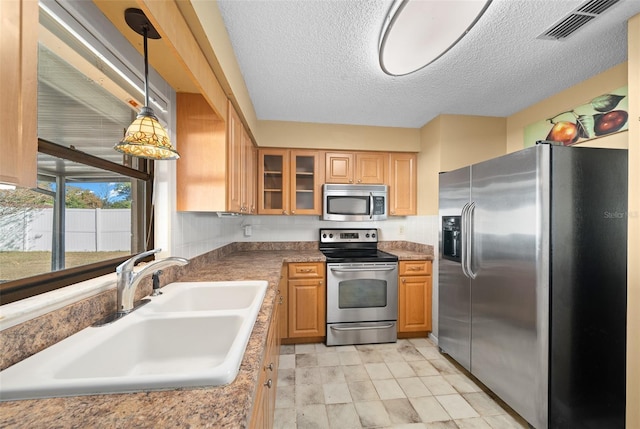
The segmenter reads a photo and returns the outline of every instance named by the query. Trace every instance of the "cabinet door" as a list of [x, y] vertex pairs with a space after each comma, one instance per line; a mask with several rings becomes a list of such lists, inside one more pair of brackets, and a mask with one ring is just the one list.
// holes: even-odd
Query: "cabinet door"
[[321, 215], [321, 191], [322, 181], [320, 177], [319, 158], [319, 153], [316, 151], [311, 151], [291, 150], [289, 154], [290, 162], [290, 196], [291, 214], [317, 215]]
[[227, 189], [226, 176], [227, 162], [226, 158], [227, 150], [227, 134], [228, 124], [218, 117], [202, 95], [189, 93], [177, 93], [176, 102], [176, 110], [177, 114], [176, 129], [177, 139], [181, 156], [176, 162], [176, 171], [177, 190], [176, 195], [178, 211], [227, 211]]
[[389, 214], [398, 216], [417, 215], [417, 185], [416, 154], [412, 153], [390, 153], [389, 158]]
[[325, 155], [325, 183], [353, 183], [354, 171], [354, 154], [346, 152], [327, 152]]
[[399, 284], [399, 319], [398, 332], [431, 331], [432, 328], [431, 323], [431, 288], [432, 276], [401, 276]]
[[230, 102], [228, 102], [228, 113], [227, 144], [228, 148], [227, 167], [227, 210], [233, 212], [241, 212], [242, 204], [242, 195], [243, 153], [243, 125], [238, 115]]
[[387, 154], [383, 153], [375, 153], [364, 152], [355, 154], [356, 164], [355, 182], [365, 184], [385, 184], [385, 173], [387, 161]]
[[285, 149], [264, 149], [259, 151], [259, 177], [258, 214], [289, 214], [289, 164], [288, 151]]
[[250, 424], [250, 428], [254, 429], [273, 428], [273, 422], [275, 406], [277, 381], [277, 374], [279, 362], [279, 352], [280, 346], [279, 325], [280, 309], [277, 303], [273, 311], [270, 325], [268, 330], [265, 354], [261, 365], [256, 394], [253, 406], [253, 412]]
[[[284, 339], [288, 338], [288, 288], [287, 279], [284, 274], [280, 276], [279, 291], [280, 295], [278, 299], [278, 304], [280, 308], [279, 317], [279, 323], [280, 339]], [[284, 269], [283, 272], [287, 272]]]
[[314, 279], [289, 279], [289, 338], [304, 337], [313, 337], [324, 336], [326, 331], [326, 318], [325, 314], [326, 302], [326, 293], [324, 278], [318, 278]]
[[248, 214], [255, 214], [257, 210], [256, 194], [257, 182], [257, 170], [256, 166], [257, 162], [257, 151], [244, 127], [242, 131], [243, 158], [244, 166], [242, 173], [242, 179], [243, 179], [241, 188], [242, 192], [242, 197], [241, 212]]
[[0, 149], [3, 153], [0, 157], [0, 183], [7, 183], [24, 187], [35, 187], [37, 178], [37, 102], [38, 2], [29, 0], [15, 1], [1, 0], [0, 5], [0, 18], [2, 22], [0, 44], [2, 55], [2, 79], [0, 79], [0, 117], [2, 122], [0, 126]]

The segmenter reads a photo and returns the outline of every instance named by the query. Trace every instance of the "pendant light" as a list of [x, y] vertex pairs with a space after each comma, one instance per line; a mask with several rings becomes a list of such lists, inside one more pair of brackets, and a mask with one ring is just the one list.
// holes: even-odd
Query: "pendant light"
[[147, 38], [160, 39], [161, 37], [141, 9], [130, 8], [125, 11], [125, 19], [130, 28], [144, 37], [144, 105], [134, 121], [128, 128], [122, 141], [115, 145], [114, 149], [125, 154], [141, 158], [160, 160], [174, 160], [181, 157], [172, 145], [166, 130], [162, 127], [149, 104], [148, 59]]

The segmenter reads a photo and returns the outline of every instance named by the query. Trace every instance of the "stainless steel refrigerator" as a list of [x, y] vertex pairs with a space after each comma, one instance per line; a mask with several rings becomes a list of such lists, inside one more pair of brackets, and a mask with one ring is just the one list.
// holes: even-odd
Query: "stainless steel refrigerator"
[[439, 211], [441, 223], [439, 269], [439, 325], [438, 340], [441, 351], [448, 354], [503, 400], [535, 428], [624, 428], [625, 410], [627, 218], [627, 150], [540, 145], [440, 175]]

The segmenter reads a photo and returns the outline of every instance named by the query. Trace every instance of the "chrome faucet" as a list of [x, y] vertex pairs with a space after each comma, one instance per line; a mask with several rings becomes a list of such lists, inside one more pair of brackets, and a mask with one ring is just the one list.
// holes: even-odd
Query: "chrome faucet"
[[161, 251], [161, 249], [154, 249], [134, 256], [121, 264], [116, 268], [117, 278], [117, 316], [121, 317], [133, 311], [134, 307], [134, 298], [135, 292], [141, 280], [147, 273], [154, 272], [166, 267], [174, 265], [185, 265], [189, 263], [188, 259], [177, 257], [171, 257], [151, 262], [139, 271], [134, 273], [133, 270], [134, 265], [140, 260]]

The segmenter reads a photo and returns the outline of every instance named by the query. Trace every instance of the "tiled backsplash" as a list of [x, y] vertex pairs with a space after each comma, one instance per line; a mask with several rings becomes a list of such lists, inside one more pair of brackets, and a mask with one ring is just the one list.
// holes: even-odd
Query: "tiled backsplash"
[[[251, 216], [219, 217], [214, 213], [183, 213], [176, 213], [177, 218], [173, 223], [176, 227], [172, 235], [172, 256], [192, 257], [233, 242], [300, 241], [319, 241], [318, 232], [320, 228], [377, 228], [381, 231], [379, 240], [384, 241], [405, 240], [425, 244], [436, 245], [438, 241], [437, 216], [423, 216], [393, 217], [386, 221], [370, 222], [338, 222], [322, 221], [316, 216]], [[245, 226], [250, 226], [251, 236], [245, 236]]]

